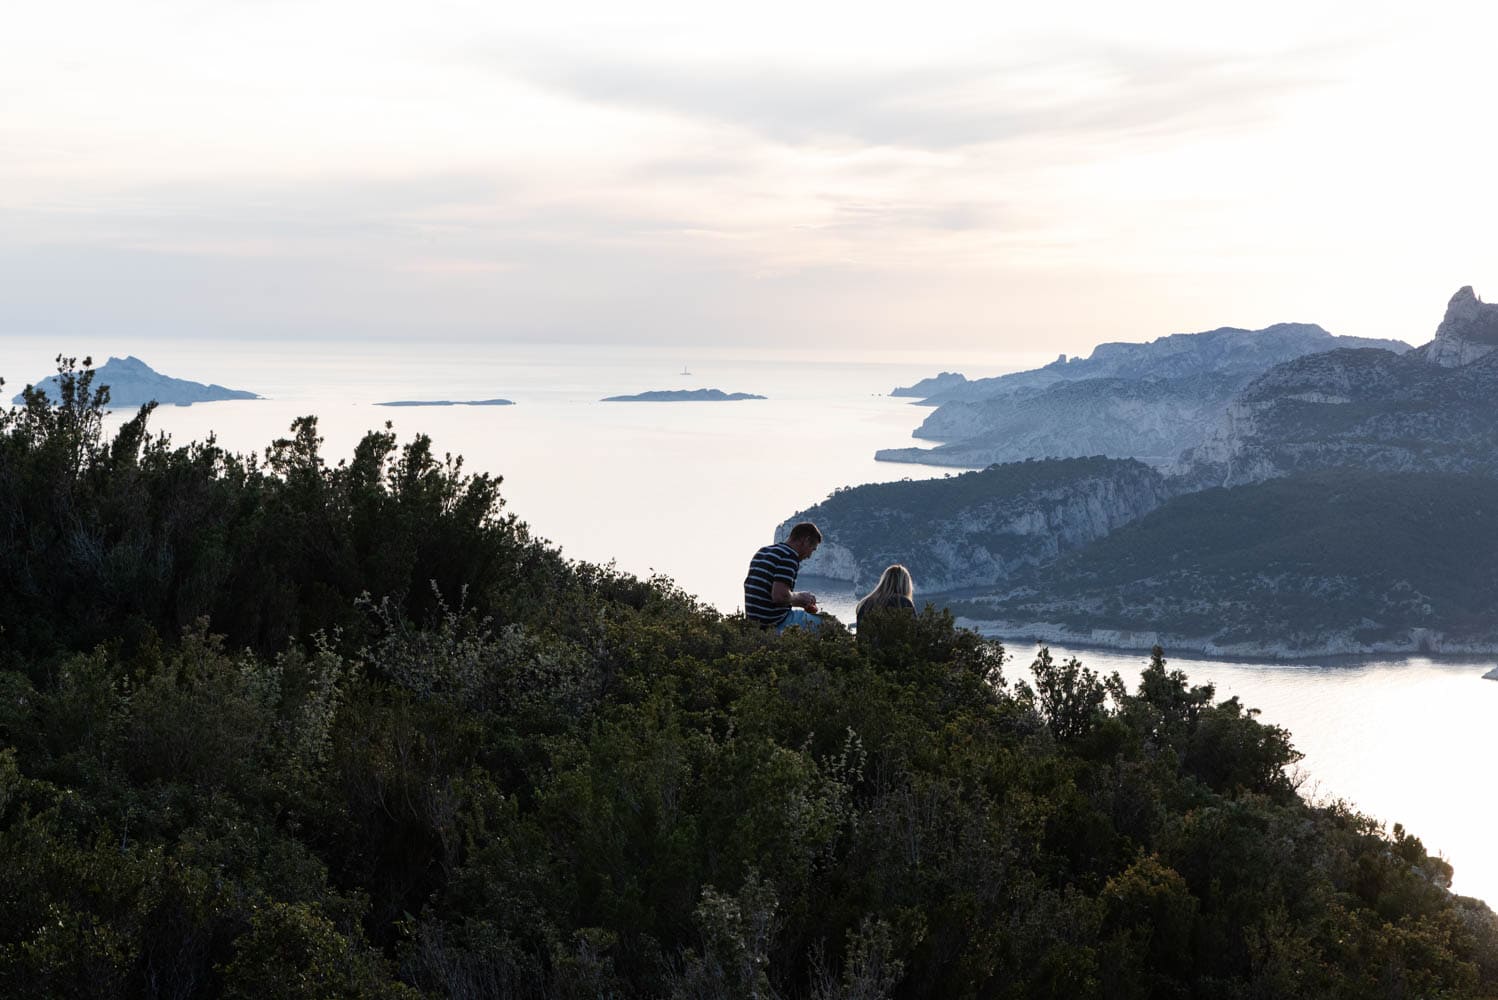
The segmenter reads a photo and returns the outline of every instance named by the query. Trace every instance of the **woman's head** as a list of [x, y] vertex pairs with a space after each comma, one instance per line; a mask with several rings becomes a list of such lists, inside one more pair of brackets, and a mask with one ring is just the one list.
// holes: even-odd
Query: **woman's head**
[[859, 602], [857, 610], [861, 612], [867, 609], [894, 606], [902, 599], [913, 602], [914, 592], [913, 579], [904, 565], [894, 564], [886, 568], [874, 589]]
[[884, 571], [876, 588], [876, 592], [890, 596], [900, 596], [913, 600], [914, 593], [913, 580], [907, 568], [900, 564], [893, 564]]

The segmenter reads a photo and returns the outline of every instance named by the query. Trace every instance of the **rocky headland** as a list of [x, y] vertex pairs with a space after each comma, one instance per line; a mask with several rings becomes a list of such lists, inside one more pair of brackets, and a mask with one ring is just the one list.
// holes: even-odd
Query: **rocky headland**
[[1060, 359], [1042, 368], [972, 381], [949, 372], [895, 392], [901, 395], [930, 391], [924, 402], [938, 406], [912, 436], [943, 443], [934, 448], [894, 448], [877, 451], [877, 460], [978, 468], [989, 464], [1033, 458], [1099, 455], [1137, 459], [1163, 468], [1174, 463], [1181, 451], [1201, 442], [1213, 429], [1222, 410], [1238, 392], [1274, 365], [1297, 357], [1338, 348], [1375, 347], [1398, 353], [1410, 349], [1403, 342], [1334, 336], [1317, 325], [1287, 323], [1256, 330], [1225, 328], [1200, 333], [1170, 335], [1145, 344], [1102, 343], [1087, 358]]

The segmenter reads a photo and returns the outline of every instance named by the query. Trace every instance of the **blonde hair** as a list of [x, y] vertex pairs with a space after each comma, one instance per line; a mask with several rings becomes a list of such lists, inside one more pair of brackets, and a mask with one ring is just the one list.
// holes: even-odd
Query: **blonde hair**
[[907, 568], [900, 564], [893, 564], [886, 568], [874, 589], [857, 604], [855, 611], [856, 616], [875, 609], [898, 606], [900, 597], [913, 603], [914, 591], [913, 579]]

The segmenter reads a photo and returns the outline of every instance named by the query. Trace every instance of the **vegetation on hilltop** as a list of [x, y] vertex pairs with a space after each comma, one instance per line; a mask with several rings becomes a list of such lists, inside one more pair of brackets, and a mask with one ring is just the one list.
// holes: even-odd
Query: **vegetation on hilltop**
[[496, 481], [435, 458], [423, 437], [398, 450], [388, 430], [370, 433], [347, 463], [324, 463], [310, 418], [260, 460], [147, 436], [145, 411], [106, 441], [88, 371], [64, 366], [68, 390], [57, 408], [33, 397], [0, 420], [0, 550], [6, 582], [0, 616], [0, 994], [53, 996], [970, 997], [1464, 997], [1498, 992], [1498, 924], [1489, 908], [1448, 893], [1451, 868], [1398, 826], [1391, 834], [1345, 807], [1303, 802], [1284, 769], [1296, 759], [1287, 734], [1153, 658], [1137, 690], [1041, 653], [1025, 681], [1002, 678], [1002, 651], [933, 611], [876, 622], [862, 643], [837, 628], [779, 638], [702, 608], [668, 584], [565, 561], [501, 510]]

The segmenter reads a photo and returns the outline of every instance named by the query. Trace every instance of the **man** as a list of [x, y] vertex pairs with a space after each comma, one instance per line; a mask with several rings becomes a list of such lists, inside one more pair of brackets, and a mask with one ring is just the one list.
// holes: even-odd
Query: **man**
[[818, 605], [816, 594], [794, 591], [800, 563], [811, 556], [823, 539], [819, 529], [811, 522], [802, 522], [793, 527], [786, 541], [760, 548], [752, 558], [744, 584], [745, 593], [744, 608], [747, 617], [765, 627], [772, 627], [778, 633], [791, 626], [814, 628], [821, 626], [821, 619], [816, 616]]

